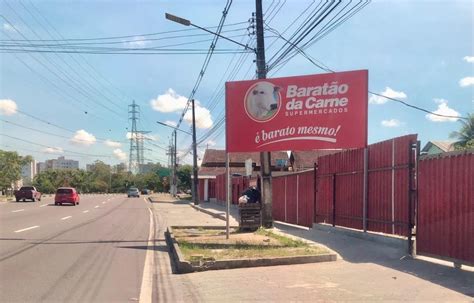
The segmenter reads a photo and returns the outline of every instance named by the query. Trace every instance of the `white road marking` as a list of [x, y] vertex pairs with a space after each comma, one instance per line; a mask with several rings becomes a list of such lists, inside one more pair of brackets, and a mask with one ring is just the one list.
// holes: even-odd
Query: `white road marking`
[[99, 208], [99, 205], [97, 205], [93, 208]]
[[89, 212], [89, 210], [85, 210], [85, 211], [82, 212], [85, 213]]
[[149, 218], [150, 222], [149, 229], [149, 237], [147, 245], [147, 249], [144, 267], [142, 280], [140, 294], [139, 298], [139, 302], [143, 303], [147, 303], [152, 302], [152, 294], [154, 267], [153, 244], [152, 240], [154, 236], [154, 227], [153, 214], [150, 208], [148, 208], [150, 214]]
[[22, 229], [15, 231], [15, 233], [19, 233], [25, 231], [37, 228], [39, 228], [39, 226], [33, 226], [31, 227], [27, 227], [29, 228]]
[[21, 210], [16, 210], [12, 211], [12, 213], [24, 211], [24, 209], [19, 209]]
[[105, 200], [104, 202], [103, 200], [102, 204], [106, 204]]
[[72, 217], [73, 216], [69, 216], [61, 218], [61, 220], [66, 220]]
[[49, 204], [44, 204], [39, 207], [44, 207], [48, 205]]

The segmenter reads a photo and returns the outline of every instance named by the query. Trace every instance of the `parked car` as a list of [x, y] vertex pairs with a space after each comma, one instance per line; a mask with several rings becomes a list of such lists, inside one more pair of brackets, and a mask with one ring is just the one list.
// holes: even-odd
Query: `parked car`
[[147, 189], [142, 189], [141, 192], [141, 194], [146, 195], [147, 195], [151, 194], [151, 190]]
[[25, 201], [26, 199], [31, 200], [34, 202], [37, 201], [41, 201], [41, 197], [42, 195], [35, 187], [31, 186], [23, 186], [18, 190], [14, 191], [16, 202], [19, 202], [20, 200]]
[[127, 194], [129, 198], [132, 197], [140, 197], [140, 193], [138, 189], [139, 188], [129, 188]]
[[75, 205], [79, 205], [80, 199], [80, 197], [78, 193], [75, 188], [69, 187], [62, 187], [57, 189], [55, 196], [55, 205], [61, 205], [64, 203], [73, 204], [75, 207]]

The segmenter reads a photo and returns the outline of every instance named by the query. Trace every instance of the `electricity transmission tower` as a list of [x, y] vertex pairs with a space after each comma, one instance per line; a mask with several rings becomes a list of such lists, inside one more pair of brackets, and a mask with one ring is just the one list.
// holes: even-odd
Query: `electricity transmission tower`
[[129, 119], [130, 119], [132, 124], [130, 134], [130, 140], [129, 163], [129, 167], [128, 171], [134, 173], [140, 173], [141, 168], [144, 163], [144, 142], [147, 138], [146, 139], [146, 134], [150, 133], [150, 131], [142, 131], [137, 129], [137, 123], [140, 118], [140, 106], [134, 102], [128, 106]]

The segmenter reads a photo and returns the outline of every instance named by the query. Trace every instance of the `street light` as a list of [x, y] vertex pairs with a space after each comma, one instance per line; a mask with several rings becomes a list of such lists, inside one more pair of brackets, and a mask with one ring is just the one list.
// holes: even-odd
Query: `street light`
[[239, 45], [243, 47], [247, 50], [251, 50], [256, 53], [256, 49], [250, 47], [239, 42], [221, 35], [215, 32], [213, 32], [207, 29], [194, 24], [189, 20], [180, 17], [167, 13], [165, 13], [165, 17], [169, 20], [186, 26], [192, 26], [212, 34], [229, 41]]
[[[202, 30], [234, 43], [240, 46], [244, 47], [244, 49], [254, 51], [252, 52], [257, 53], [257, 50], [241, 43], [226, 37], [202, 27], [198, 26], [194, 24], [189, 20], [166, 13], [165, 12], [165, 16], [168, 20], [187, 26], [192, 26]], [[195, 122], [194, 99], [192, 99], [192, 108], [193, 130], [193, 172], [194, 176], [193, 185], [194, 203], [198, 205], [197, 190], [197, 148], [196, 139]], [[226, 151], [226, 159], [227, 181], [227, 192], [226, 223], [226, 238], [229, 239], [230, 231], [229, 224], [230, 202], [230, 192], [229, 188], [230, 184], [230, 179], [229, 156]]]
[[191, 135], [193, 134], [187, 131], [185, 131], [176, 127], [174, 127], [168, 124], [158, 121], [155, 122], [157, 123], [164, 126], [168, 127], [176, 131], [177, 130], [189, 135]]

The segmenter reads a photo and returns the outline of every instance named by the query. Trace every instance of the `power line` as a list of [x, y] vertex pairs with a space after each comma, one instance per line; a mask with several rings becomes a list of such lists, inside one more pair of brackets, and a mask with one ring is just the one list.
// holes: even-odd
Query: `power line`
[[[185, 29], [168, 31], [149, 33], [136, 34], [132, 35], [112, 36], [105, 37], [87, 38], [70, 38], [56, 39], [36, 40], [32, 39], [24, 40], [19, 39], [1, 40], [0, 41], [15, 41], [19, 42], [34, 41], [32, 42], [39, 41], [53, 42], [70, 41], [84, 41], [103, 40], [126, 39], [126, 38], [143, 37], [153, 36], [167, 34], [179, 32], [197, 31], [199, 29], [193, 28]], [[222, 26], [228, 27], [247, 23], [247, 20], [242, 22], [233, 23]], [[219, 26], [207, 26], [204, 28], [209, 29], [216, 28]]]
[[[18, 138], [1, 133], [0, 132], [0, 136], [6, 137], [11, 139], [27, 143], [43, 147], [48, 148], [57, 149], [54, 147], [50, 146], [41, 144], [26, 140]], [[108, 155], [92, 154], [77, 152], [67, 150], [63, 149], [63, 151], [74, 154], [82, 155], [86, 156], [97, 157], [114, 158], [112, 156]]]
[[[52, 65], [68, 79], [68, 80], [64, 79], [64, 78], [54, 71], [46, 64], [41, 61], [34, 56], [30, 55], [33, 59], [47, 70], [64, 83], [71, 88], [87, 98], [87, 99], [91, 99], [91, 96], [86, 92], [84, 92], [84, 90], [73, 85], [69, 82], [74, 82], [66, 73], [57, 66], [55, 62], [50, 61], [50, 59], [46, 57], [46, 56], [42, 54], [42, 57], [48, 62]], [[93, 102], [98, 105], [99, 105], [104, 108], [122, 118], [121, 115], [114, 111], [114, 110], [99, 102]], [[21, 35], [26, 38], [9, 20], [2, 16], [10, 25], [11, 27]], [[6, 32], [5, 35], [9, 36]]]
[[[373, 92], [369, 90], [368, 93], [384, 98], [390, 100], [397, 102], [411, 108], [433, 115], [446, 118], [450, 118], [463, 119], [467, 120], [467, 117], [447, 115], [439, 114], [420, 107], [418, 106], [412, 105], [404, 101], [387, 96], [377, 93]], [[316, 63], [317, 60], [313, 58], [309, 55], [302, 49], [295, 45], [292, 46], [297, 49], [298, 52], [310, 62], [317, 67], [327, 72], [335, 73], [336, 72], [325, 65], [321, 63]], [[275, 30], [271, 29], [273, 31], [277, 33], [280, 37], [286, 41], [286, 39]]]
[[[204, 34], [183, 35], [175, 36], [171, 36], [159, 38], [145, 38], [130, 40], [125, 40], [105, 42], [93, 42], [71, 43], [62, 43], [58, 42], [54, 43], [44, 43], [49, 41], [48, 40], [42, 39], [34, 40], [42, 43], [32, 43], [33, 40], [25, 40], [25, 42], [20, 42], [13, 40], [0, 40], [0, 45], [10, 47], [14, 46], [33, 47], [59, 47], [64, 48], [73, 47], [75, 48], [80, 47], [84, 47], [90, 45], [101, 45], [124, 44], [134, 44], [142, 42], [159, 41], [174, 39], [207, 36], [211, 35], [208, 33]], [[248, 29], [244, 27], [245, 28], [240, 28], [224, 31], [221, 32], [223, 33], [237, 32]]]

